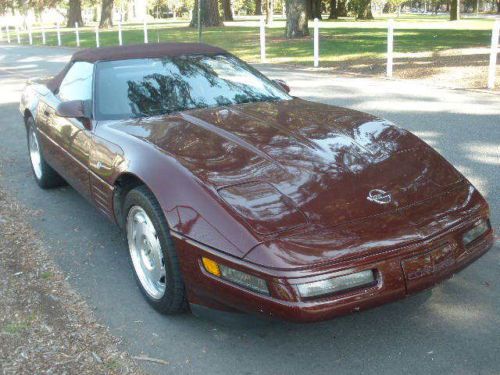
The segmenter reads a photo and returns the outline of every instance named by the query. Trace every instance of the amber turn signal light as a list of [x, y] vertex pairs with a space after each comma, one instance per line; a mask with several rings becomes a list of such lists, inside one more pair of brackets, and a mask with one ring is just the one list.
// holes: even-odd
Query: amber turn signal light
[[214, 261], [210, 259], [203, 257], [202, 258], [202, 262], [204, 267], [207, 272], [218, 277], [222, 276], [219, 268], [219, 265]]
[[267, 287], [266, 281], [253, 275], [246, 273], [242, 271], [231, 268], [222, 264], [219, 264], [212, 260], [208, 258], [202, 257], [202, 262], [204, 267], [207, 272], [222, 279], [226, 280], [245, 288], [260, 293], [269, 295], [269, 291]]

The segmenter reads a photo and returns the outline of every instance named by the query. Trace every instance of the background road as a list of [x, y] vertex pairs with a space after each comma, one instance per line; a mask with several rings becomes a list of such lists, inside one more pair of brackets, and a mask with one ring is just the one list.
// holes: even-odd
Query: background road
[[[430, 291], [382, 307], [323, 323], [299, 325], [276, 322], [262, 322], [246, 316], [240, 324], [195, 318], [191, 314], [169, 317], [159, 315], [148, 306], [136, 288], [128, 262], [125, 244], [118, 230], [69, 187], [48, 191], [39, 190], [31, 176], [22, 121], [17, 109], [21, 89], [26, 78], [56, 73], [70, 57], [71, 49], [22, 47], [0, 45], [0, 177], [23, 204], [39, 211], [32, 219], [32, 224], [39, 232], [71, 284], [95, 310], [98, 317], [115, 335], [123, 338], [122, 347], [133, 355], [143, 354], [169, 361], [169, 366], [143, 363], [145, 370], [152, 373], [199, 374], [358, 374], [362, 373], [395, 374], [500, 374], [500, 242], [487, 254], [464, 271]], [[313, 100], [355, 108], [388, 118], [422, 137], [462, 171], [486, 196], [490, 203], [493, 224], [499, 234], [500, 211], [500, 96], [486, 93], [443, 90], [400, 81], [377, 80], [365, 78], [326, 76], [316, 71], [272, 66], [261, 68], [272, 77], [285, 79], [292, 88], [292, 94]]]

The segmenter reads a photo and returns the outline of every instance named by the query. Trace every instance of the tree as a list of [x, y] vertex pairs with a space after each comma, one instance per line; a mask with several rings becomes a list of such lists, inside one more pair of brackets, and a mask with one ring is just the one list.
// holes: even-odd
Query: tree
[[345, 0], [337, 0], [337, 16], [340, 17], [347, 17], [347, 1]]
[[255, 16], [256, 15], [262, 15], [262, 0], [256, 0]]
[[266, 14], [266, 24], [268, 25], [272, 24], [274, 13], [274, 0], [265, 0]]
[[337, 0], [330, 0], [330, 6], [329, 19], [336, 19], [338, 18], [337, 5]]
[[308, 19], [312, 19], [316, 18], [321, 19], [321, 11], [322, 1], [320, 0], [307, 0], [307, 9]]
[[222, 0], [222, 5], [224, 16], [224, 20], [227, 21], [232, 21], [234, 20], [233, 16], [233, 12], [232, 7], [231, 0]]
[[[201, 0], [201, 22], [202, 26], [206, 27], [217, 26], [222, 26], [223, 24], [219, 11], [218, 4], [218, 0]], [[198, 0], [195, 0], [194, 7], [192, 14], [192, 18], [190, 24], [191, 27], [197, 27], [198, 25], [197, 19], [198, 15]]]
[[84, 23], [83, 23], [81, 7], [81, 0], [69, 0], [69, 6], [67, 14], [67, 22], [66, 26], [69, 27], [74, 27], [77, 22], [79, 26], [83, 26]]
[[113, 25], [113, 21], [112, 17], [113, 13], [113, 0], [102, 0], [101, 15], [99, 26], [101, 28], [108, 27], [112, 27]]
[[450, 20], [459, 20], [460, 18], [460, 1], [458, 0], [451, 0], [450, 15]]
[[401, 9], [402, 5], [408, 0], [389, 0], [389, 4], [395, 9], [396, 9], [397, 15], [399, 18], [401, 11]]
[[169, 3], [167, 0], [148, 0], [147, 3], [147, 8], [150, 9], [155, 19], [157, 19], [161, 18], [162, 13], [168, 9], [169, 10], [170, 10]]
[[307, 0], [286, 0], [286, 21], [285, 38], [298, 38], [310, 35], [309, 34], [308, 24], [307, 9]]
[[366, 20], [367, 19], [374, 19], [371, 9], [371, 0], [352, 0], [349, 4], [352, 9], [355, 13], [356, 19]]
[[256, 1], [254, 0], [230, 0], [232, 1], [232, 5], [233, 15], [236, 13], [243, 12], [243, 13], [248, 15], [253, 14], [255, 14], [256, 10]]

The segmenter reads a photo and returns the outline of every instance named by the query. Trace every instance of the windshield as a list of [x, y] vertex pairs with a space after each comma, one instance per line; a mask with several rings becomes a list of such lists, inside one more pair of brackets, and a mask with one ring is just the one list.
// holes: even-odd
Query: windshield
[[203, 56], [195, 55], [163, 58], [152, 58], [99, 62], [96, 71], [96, 103], [95, 110], [97, 119], [118, 119], [158, 115], [196, 108], [210, 107], [252, 102], [284, 100], [292, 99], [279, 86], [237, 58], [226, 55]]

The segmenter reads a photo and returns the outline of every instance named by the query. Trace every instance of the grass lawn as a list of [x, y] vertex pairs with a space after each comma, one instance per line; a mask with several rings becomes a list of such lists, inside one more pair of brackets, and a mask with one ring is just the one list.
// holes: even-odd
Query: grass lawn
[[[456, 22], [447, 21], [445, 15], [430, 16], [403, 15], [395, 20], [395, 51], [401, 53], [433, 52], [449, 49], [476, 47], [486, 47], [490, 44], [492, 20], [484, 18], [472, 18]], [[372, 21], [356, 22], [349, 18], [334, 21], [326, 20], [321, 23], [320, 38], [320, 53], [322, 66], [335, 62], [366, 58], [383, 58], [386, 50], [386, 17]], [[227, 23], [225, 27], [203, 29], [203, 41], [226, 49], [247, 61], [256, 62], [260, 60], [258, 20], [254, 17], [249, 17], [238, 21]], [[312, 64], [312, 51], [313, 45], [311, 37], [297, 40], [287, 40], [283, 37], [284, 31], [284, 20], [277, 18], [272, 27], [266, 29], [268, 62], [282, 62], [306, 64]], [[186, 22], [179, 21], [175, 22], [171, 21], [149, 25], [149, 43], [160, 41], [197, 42], [197, 30], [188, 27]], [[132, 25], [123, 26], [123, 44], [143, 43], [142, 25]], [[116, 28], [112, 30], [100, 30], [100, 46], [118, 45], [118, 34]], [[80, 42], [82, 47], [95, 47], [94, 28], [81, 28], [80, 33]], [[63, 46], [76, 46], [75, 32], [71, 29], [61, 29], [61, 37]], [[55, 30], [46, 31], [47, 45], [57, 45], [57, 38]], [[38, 45], [42, 43], [41, 31], [33, 31], [33, 43]], [[21, 33], [22, 43], [28, 44], [28, 33]], [[10, 33], [12, 44], [17, 42], [15, 33], [12, 29]], [[6, 39], [4, 31], [3, 37], [4, 43]]]

